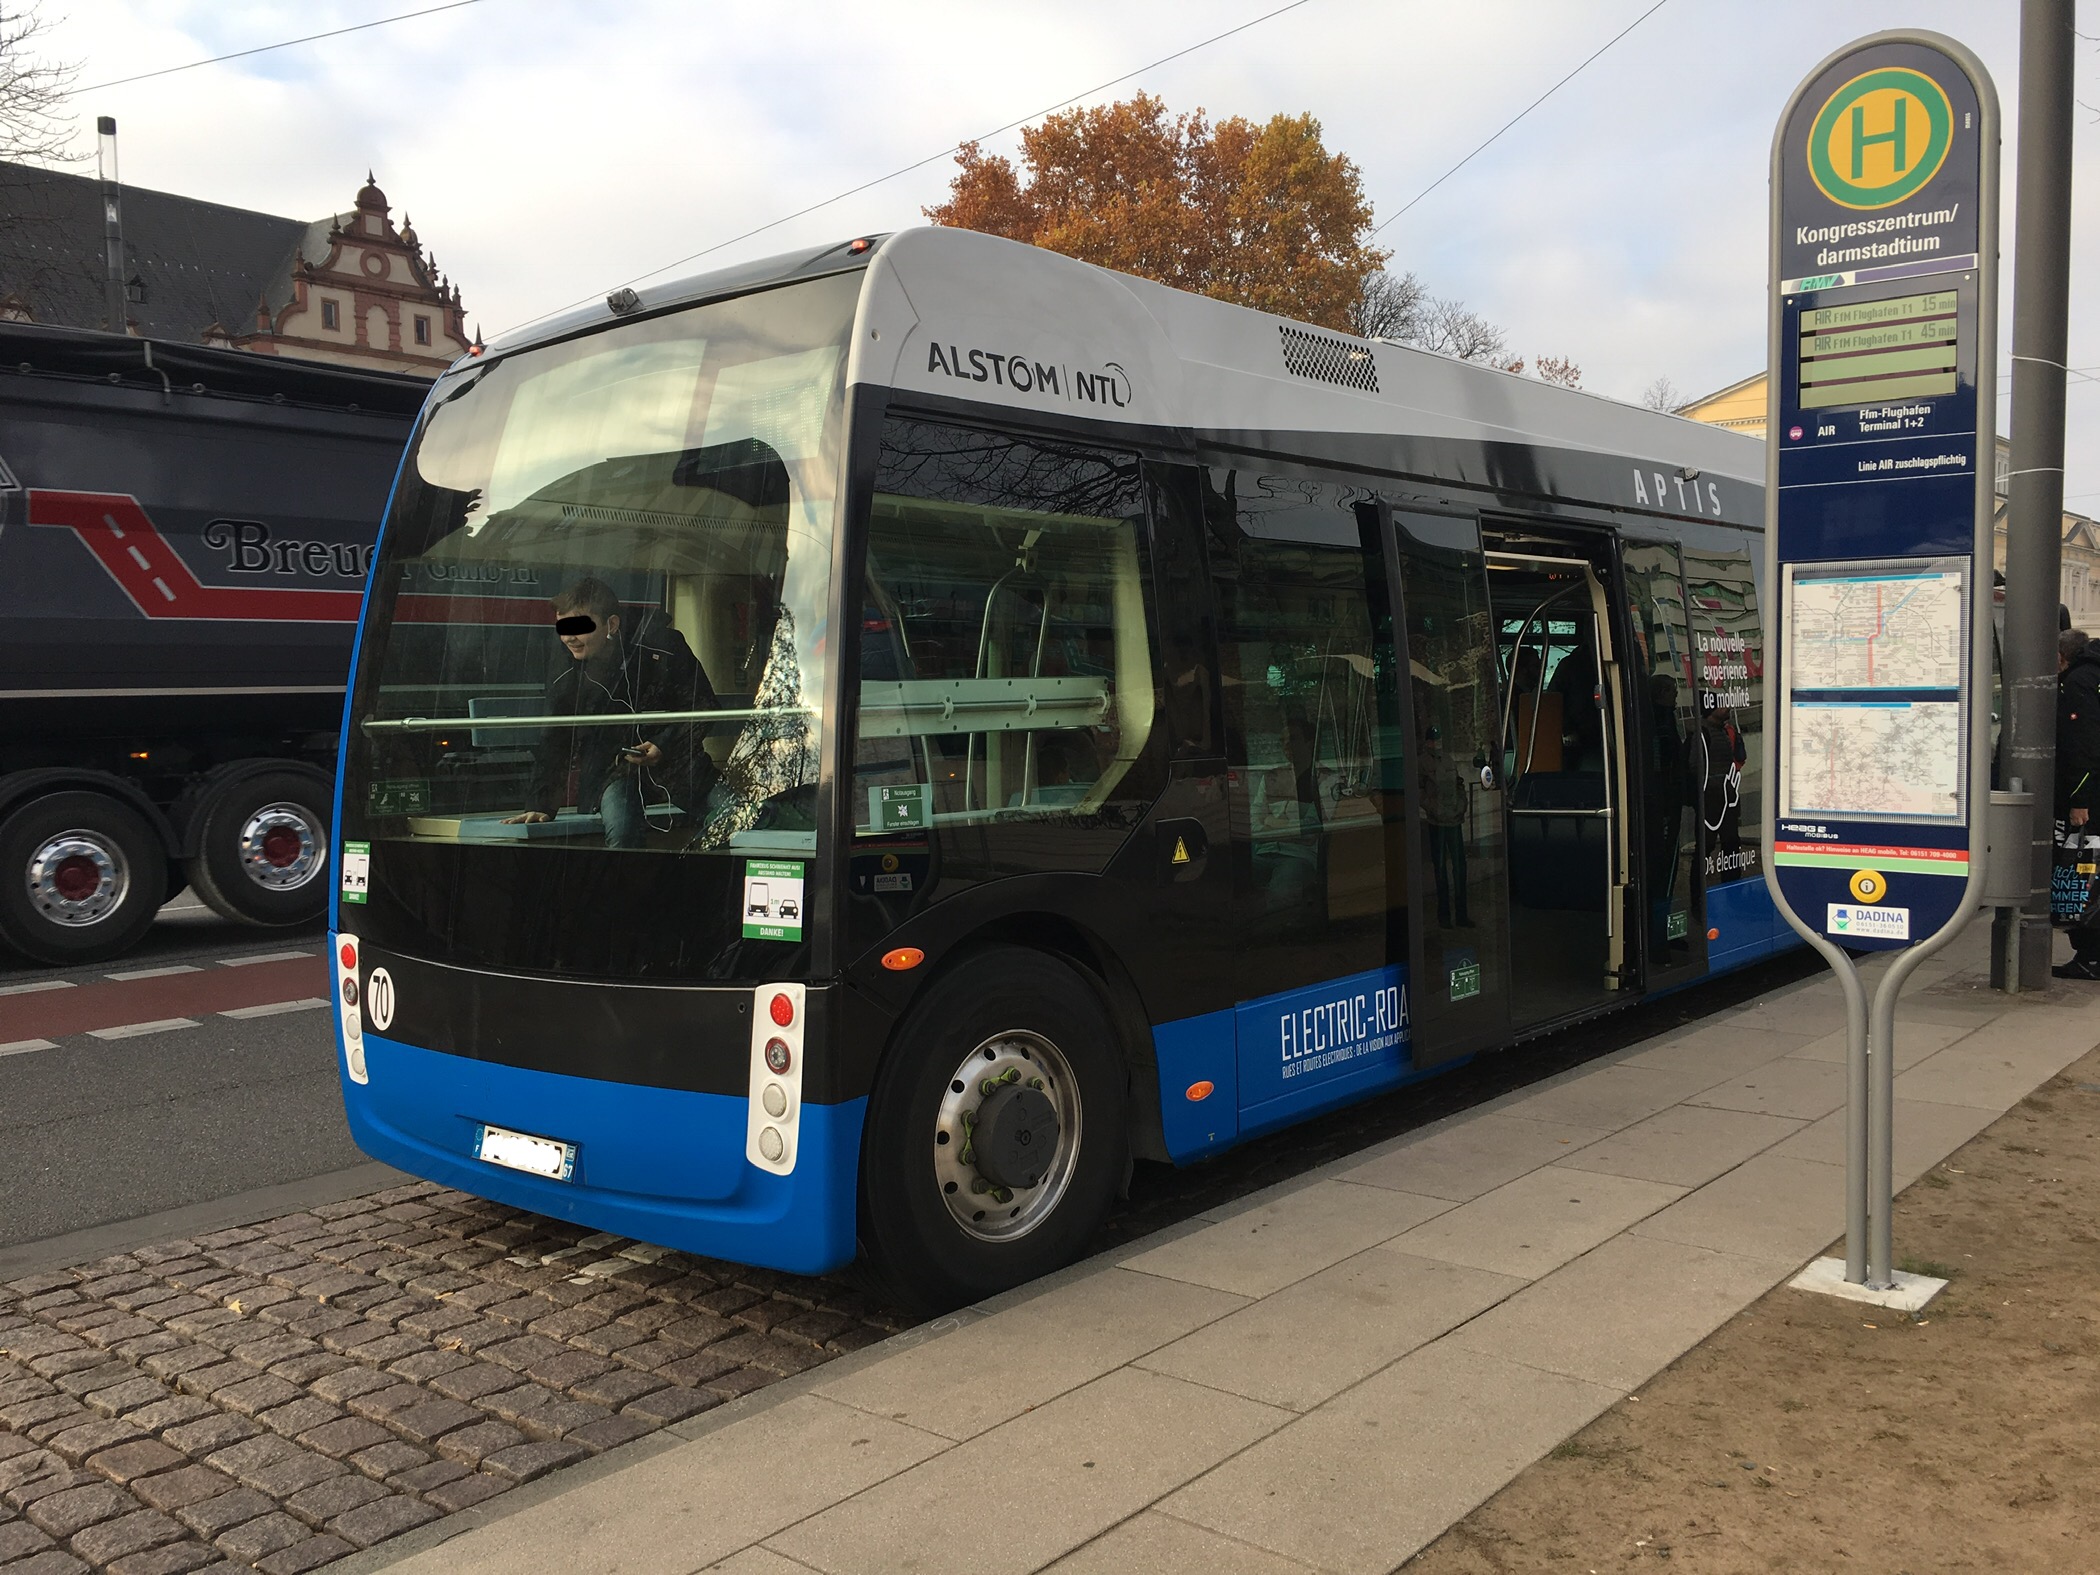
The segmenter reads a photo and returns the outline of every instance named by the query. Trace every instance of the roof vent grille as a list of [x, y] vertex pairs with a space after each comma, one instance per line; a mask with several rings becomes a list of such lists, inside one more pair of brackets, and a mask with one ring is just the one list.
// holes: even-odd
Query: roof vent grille
[[1293, 375], [1374, 393], [1379, 391], [1375, 359], [1370, 344], [1316, 333], [1289, 325], [1279, 324], [1284, 364]]

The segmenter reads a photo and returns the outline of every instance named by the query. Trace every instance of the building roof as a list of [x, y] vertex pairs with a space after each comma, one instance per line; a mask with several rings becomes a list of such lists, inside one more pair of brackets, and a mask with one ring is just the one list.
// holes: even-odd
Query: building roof
[[1766, 374], [1763, 368], [1748, 376], [1703, 396], [1686, 400], [1675, 409], [1679, 412], [1687, 411], [1735, 396], [1746, 394], [1754, 387], [1763, 383]]
[[[308, 222], [128, 185], [121, 188], [125, 281], [140, 281], [144, 297], [127, 302], [128, 317], [142, 335], [195, 342], [215, 323], [236, 329], [252, 322], [257, 301], [288, 275], [294, 251], [310, 235]], [[84, 328], [106, 328], [103, 217], [98, 179], [17, 164], [0, 163], [0, 301], [13, 295], [42, 323]]]

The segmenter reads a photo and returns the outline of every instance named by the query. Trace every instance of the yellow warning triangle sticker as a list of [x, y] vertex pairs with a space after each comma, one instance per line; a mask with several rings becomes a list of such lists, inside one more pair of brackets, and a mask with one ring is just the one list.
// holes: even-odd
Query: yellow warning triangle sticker
[[1183, 838], [1178, 837], [1170, 862], [1176, 865], [1183, 865], [1190, 862], [1190, 857]]

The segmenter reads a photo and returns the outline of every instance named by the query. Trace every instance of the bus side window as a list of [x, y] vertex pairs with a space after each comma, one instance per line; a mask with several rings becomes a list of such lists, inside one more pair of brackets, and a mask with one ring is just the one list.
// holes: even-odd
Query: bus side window
[[1285, 474], [1212, 468], [1207, 479], [1205, 517], [1218, 612], [1220, 664], [1236, 839], [1244, 843], [1240, 880], [1249, 926], [1286, 944], [1260, 953], [1283, 973], [1261, 980], [1261, 993], [1385, 964], [1390, 942], [1405, 956], [1404, 932], [1391, 922], [1406, 906], [1405, 841], [1387, 830], [1403, 823], [1405, 790], [1396, 662], [1376, 510], [1368, 493], [1344, 485]]
[[[853, 779], [856, 830], [864, 832], [1017, 819], [1082, 811], [1157, 792], [1148, 749], [1160, 700], [1143, 586], [1145, 501], [1135, 456], [902, 418], [886, 422], [870, 519], [860, 635], [861, 674]], [[902, 799], [917, 807], [885, 815]]]

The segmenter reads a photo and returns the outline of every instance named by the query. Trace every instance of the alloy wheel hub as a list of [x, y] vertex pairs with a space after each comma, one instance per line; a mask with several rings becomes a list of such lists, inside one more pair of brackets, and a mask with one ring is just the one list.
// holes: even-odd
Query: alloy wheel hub
[[1083, 1130], [1077, 1075], [1060, 1049], [1041, 1034], [1018, 1030], [995, 1035], [970, 1052], [951, 1077], [936, 1114], [932, 1150], [934, 1178], [953, 1221], [969, 1236], [987, 1242], [1010, 1241], [1035, 1229], [1056, 1211], [1074, 1177]]
[[49, 838], [33, 852], [24, 874], [31, 903], [46, 920], [70, 928], [79, 928], [101, 922], [120, 906], [129, 888], [128, 869], [121, 850], [92, 831], [78, 827]]
[[250, 880], [267, 890], [284, 891], [300, 888], [315, 879], [326, 862], [326, 837], [304, 807], [289, 803], [276, 803], [257, 809], [243, 824], [238, 846], [239, 863]]

